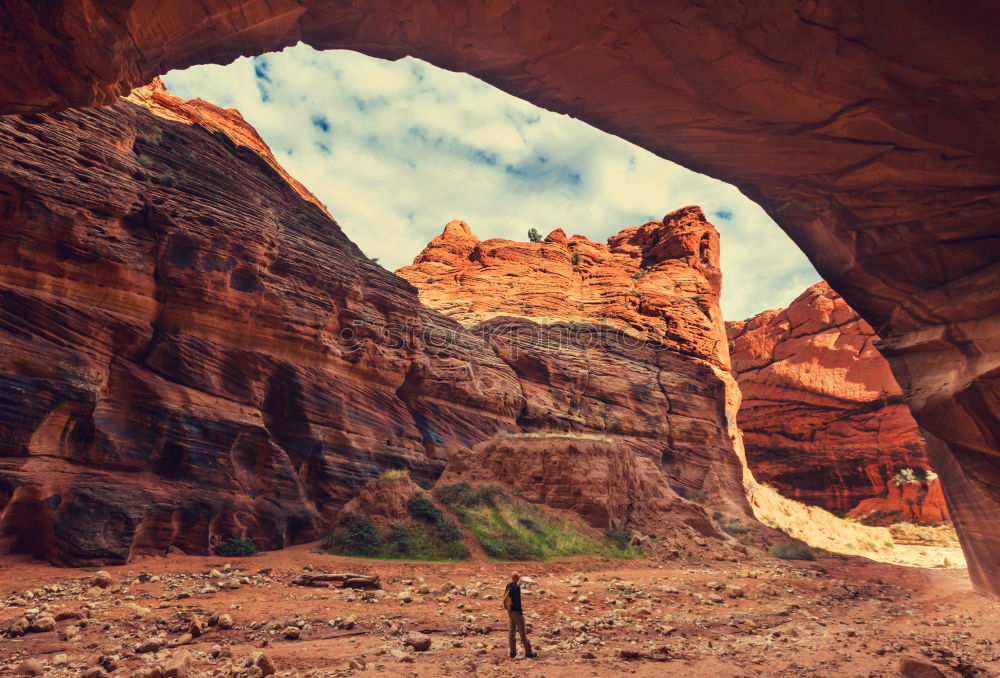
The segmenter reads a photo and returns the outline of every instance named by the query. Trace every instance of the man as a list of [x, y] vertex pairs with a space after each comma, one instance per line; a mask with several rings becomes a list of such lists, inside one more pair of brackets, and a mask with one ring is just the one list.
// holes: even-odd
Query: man
[[536, 658], [536, 654], [532, 652], [527, 636], [521, 601], [521, 590], [519, 584], [520, 574], [514, 571], [511, 576], [511, 582], [506, 585], [503, 601], [505, 609], [507, 609], [509, 617], [509, 645], [511, 658], [516, 658], [516, 634], [519, 633], [524, 647], [526, 658]]

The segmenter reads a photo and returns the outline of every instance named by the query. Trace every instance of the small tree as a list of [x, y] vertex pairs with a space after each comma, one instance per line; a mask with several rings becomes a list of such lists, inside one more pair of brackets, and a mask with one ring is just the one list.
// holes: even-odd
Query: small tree
[[895, 474], [892, 480], [895, 485], [899, 487], [910, 483], [919, 482], [913, 469], [909, 468], [904, 468]]
[[528, 238], [530, 242], [535, 243], [542, 241], [542, 236], [536, 228], [532, 227], [528, 232]]

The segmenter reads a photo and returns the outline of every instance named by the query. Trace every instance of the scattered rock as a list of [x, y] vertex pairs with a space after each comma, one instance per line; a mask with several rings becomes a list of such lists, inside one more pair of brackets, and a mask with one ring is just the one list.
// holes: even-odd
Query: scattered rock
[[89, 584], [93, 587], [102, 588], [108, 588], [115, 582], [109, 572], [103, 571], [96, 572], [89, 581]]
[[276, 673], [276, 667], [270, 657], [264, 653], [259, 651], [253, 653], [246, 658], [245, 665], [248, 667], [255, 667], [259, 669], [265, 677]]
[[418, 652], [423, 652], [430, 649], [432, 641], [431, 637], [425, 634], [417, 632], [413, 632], [408, 635], [404, 641], [404, 645], [411, 647]]
[[135, 652], [140, 654], [142, 653], [155, 652], [161, 649], [164, 645], [164, 641], [162, 637], [153, 637], [145, 640], [135, 647]]
[[184, 651], [180, 651], [169, 658], [162, 664], [162, 678], [185, 678], [190, 673], [192, 660], [190, 652]]
[[911, 657], [903, 657], [900, 661], [899, 669], [900, 675], [906, 678], [946, 678], [946, 674], [936, 665], [930, 662], [924, 660]]
[[399, 662], [404, 663], [410, 663], [414, 662], [414, 658], [412, 654], [403, 651], [398, 649], [392, 649], [389, 654]]
[[35, 659], [26, 659], [19, 664], [16, 670], [20, 675], [39, 676], [44, 673], [44, 667], [41, 662]]

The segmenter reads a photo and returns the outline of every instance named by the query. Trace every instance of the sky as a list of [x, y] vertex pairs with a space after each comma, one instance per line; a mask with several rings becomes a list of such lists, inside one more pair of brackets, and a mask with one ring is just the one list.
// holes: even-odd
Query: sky
[[164, 75], [168, 90], [183, 98], [201, 98], [226, 108], [236, 108], [253, 125], [285, 169], [322, 201], [352, 241], [390, 271], [408, 264], [453, 219], [465, 220], [480, 239], [499, 237], [525, 241], [532, 226], [544, 235], [555, 228], [601, 241], [627, 227], [642, 224], [686, 205], [700, 205], [721, 234], [723, 280], [722, 311], [727, 320], [741, 320], [766, 309], [783, 307], [820, 278], [802, 253], [762, 209], [730, 185], [686, 169], [566, 115], [550, 112], [507, 94], [467, 74], [446, 71], [414, 58], [387, 61], [344, 50], [317, 51], [301, 44], [278, 53], [239, 59], [226, 66], [202, 65]]

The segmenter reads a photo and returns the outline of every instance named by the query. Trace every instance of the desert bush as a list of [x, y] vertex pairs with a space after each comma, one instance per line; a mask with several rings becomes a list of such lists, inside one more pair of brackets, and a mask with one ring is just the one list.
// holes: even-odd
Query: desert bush
[[915, 472], [912, 468], [904, 468], [895, 474], [892, 480], [895, 485], [899, 487], [914, 482], [918, 482]]
[[379, 477], [380, 479], [389, 480], [401, 480], [409, 477], [408, 469], [390, 469], [383, 472]]
[[436, 488], [433, 493], [438, 500], [453, 509], [464, 509], [485, 506], [493, 506], [495, 498], [503, 494], [503, 490], [499, 487], [494, 485], [474, 487], [466, 483], [457, 483]]
[[441, 541], [447, 543], [456, 542], [461, 539], [461, 531], [457, 524], [425, 495], [417, 494], [410, 498], [407, 504], [408, 513], [415, 519], [420, 520], [433, 526], [436, 530]]
[[542, 241], [542, 236], [536, 228], [532, 227], [528, 232], [528, 238], [530, 242], [535, 243]]
[[771, 554], [780, 559], [789, 560], [815, 560], [816, 556], [810, 547], [800, 542], [781, 542], [773, 545], [770, 550]]
[[746, 525], [738, 519], [730, 517], [722, 521], [720, 525], [722, 530], [729, 534], [734, 536], [748, 533], [753, 531], [752, 527]]
[[378, 553], [382, 539], [379, 529], [369, 514], [359, 513], [351, 513], [347, 519], [345, 529], [339, 530], [330, 535], [324, 543], [324, 548], [342, 555], [373, 556]]
[[215, 554], [222, 557], [249, 557], [257, 554], [259, 550], [255, 542], [249, 538], [243, 538], [231, 537], [217, 545], [214, 549]]
[[631, 539], [630, 534], [624, 530], [616, 528], [608, 528], [605, 532], [605, 539], [617, 548], [624, 550], [629, 546]]

